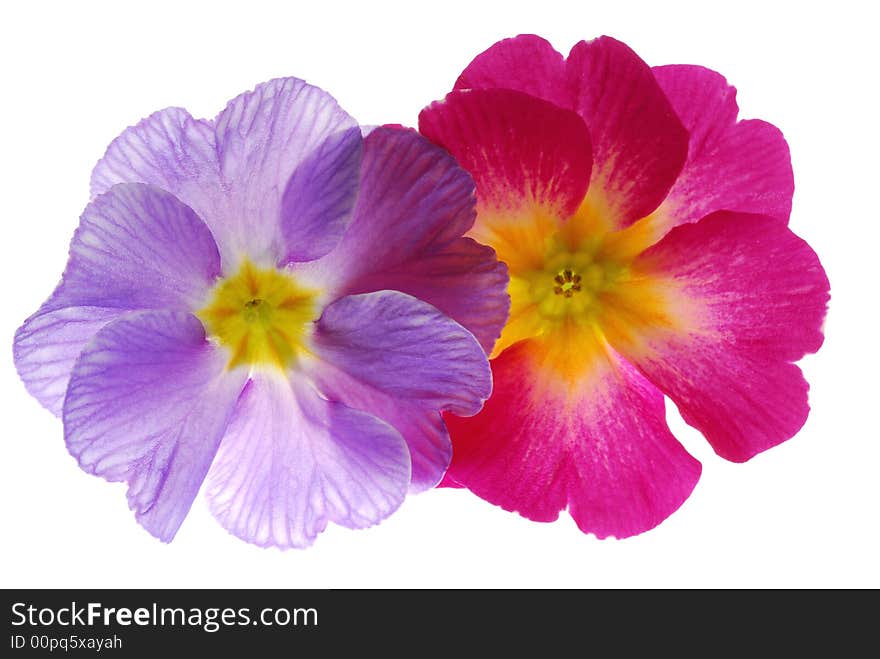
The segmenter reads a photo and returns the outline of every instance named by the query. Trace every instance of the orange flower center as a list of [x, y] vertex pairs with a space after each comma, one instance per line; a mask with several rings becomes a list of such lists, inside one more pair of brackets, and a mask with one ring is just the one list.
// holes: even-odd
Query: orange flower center
[[584, 204], [573, 216], [561, 222], [543, 209], [537, 207], [514, 215], [483, 213], [471, 233], [474, 238], [495, 248], [500, 258], [508, 264], [510, 275], [511, 314], [492, 355], [496, 356], [515, 343], [528, 339], [541, 352], [543, 360], [570, 380], [578, 380], [609, 340], [643, 323], [652, 323], [667, 316], [653, 281], [646, 281], [643, 274], [634, 270], [633, 261], [653, 240], [650, 217], [622, 230], [615, 230], [597, 213]]

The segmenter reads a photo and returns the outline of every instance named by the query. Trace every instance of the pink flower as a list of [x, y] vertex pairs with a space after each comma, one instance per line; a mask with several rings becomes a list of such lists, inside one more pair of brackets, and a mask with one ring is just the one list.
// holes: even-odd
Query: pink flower
[[698, 66], [648, 67], [630, 48], [608, 36], [575, 45], [567, 60], [540, 37], [524, 35], [495, 44], [467, 67], [446, 99], [422, 111], [420, 131], [455, 155], [477, 182], [478, 219], [468, 235], [492, 247], [510, 268], [511, 315], [491, 357], [495, 392], [480, 414], [468, 419], [447, 416], [455, 452], [447, 478], [497, 505], [537, 521], [552, 521], [566, 508], [584, 532], [625, 538], [656, 526], [684, 502], [700, 477], [701, 466], [673, 437], [665, 421], [664, 394], [674, 401], [686, 421], [702, 432], [720, 457], [741, 462], [793, 436], [808, 418], [807, 384], [794, 361], [821, 347], [829, 284], [815, 252], [787, 227], [794, 187], [789, 152], [780, 131], [761, 120], [738, 121], [735, 91], [720, 74]]

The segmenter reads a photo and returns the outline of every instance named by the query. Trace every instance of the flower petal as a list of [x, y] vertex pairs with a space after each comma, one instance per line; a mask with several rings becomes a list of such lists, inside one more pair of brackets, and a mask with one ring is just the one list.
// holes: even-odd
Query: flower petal
[[226, 372], [227, 355], [207, 342], [200, 321], [190, 314], [173, 311], [134, 312], [105, 326], [82, 352], [72, 372], [64, 408], [65, 438], [69, 449], [84, 470], [114, 481], [128, 481], [128, 500], [140, 523], [152, 534], [164, 541], [171, 541], [187, 513], [206, 475], [246, 377], [244, 369]]
[[61, 283], [45, 306], [48, 310], [74, 306], [93, 306], [124, 309], [168, 309], [193, 310], [203, 303], [208, 291], [221, 272], [219, 254], [211, 233], [195, 212], [168, 193], [153, 186], [129, 183], [117, 185], [87, 206], [71, 243], [69, 260]]
[[332, 400], [337, 400], [352, 408], [364, 411], [387, 422], [401, 434], [408, 447], [411, 464], [411, 479], [409, 490], [414, 493], [429, 489], [438, 484], [448, 467], [452, 453], [452, 446], [446, 426], [437, 410], [420, 402], [394, 396], [363, 382], [326, 362], [319, 362], [309, 373], [324, 395]]
[[479, 207], [494, 210], [517, 210], [524, 205], [535, 204], [555, 211], [558, 217], [566, 218], [576, 210], [585, 194], [590, 173], [591, 151], [590, 134], [582, 120], [574, 113], [532, 96], [517, 91], [498, 89], [454, 91], [443, 101], [434, 103], [420, 113], [419, 129], [428, 139], [446, 148], [473, 177], [476, 184]]
[[492, 361], [495, 390], [481, 413], [469, 419], [445, 416], [455, 446], [447, 480], [463, 485], [488, 501], [536, 521], [553, 521], [566, 506], [582, 531], [602, 536], [629, 537], [654, 527], [684, 503], [700, 476], [700, 464], [679, 445], [665, 424], [663, 395], [615, 354], [597, 346], [589, 347], [590, 338], [584, 336], [578, 345], [594, 351], [589, 372], [576, 383], [566, 383], [551, 364], [547, 345], [531, 340], [518, 343]]
[[327, 397], [385, 420], [400, 432], [408, 446], [412, 464], [411, 491], [421, 491], [437, 484], [448, 466], [451, 454], [451, 443], [439, 411], [453, 409], [464, 415], [476, 413], [491, 391], [491, 376], [485, 355], [474, 337], [462, 327], [428, 304], [397, 291], [382, 291], [376, 293], [344, 297], [324, 310], [314, 335], [314, 352], [320, 359], [309, 369], [309, 374]]
[[229, 195], [218, 222], [211, 225], [224, 256], [224, 267], [231, 268], [241, 251], [254, 261], [309, 260], [321, 256], [335, 245], [348, 223], [356, 194], [360, 153], [360, 133], [356, 123], [325, 91], [294, 78], [283, 78], [269, 81], [232, 100], [214, 121], [222, 178]]
[[268, 265], [291, 260], [308, 260], [326, 253], [336, 243], [349, 220], [356, 193], [361, 138], [356, 124], [327, 93], [296, 78], [270, 80], [232, 100], [213, 122], [194, 119], [183, 109], [172, 108], [155, 113], [127, 130], [112, 143], [92, 174], [92, 196], [102, 193], [118, 182], [147, 182], [172, 193], [196, 211], [209, 226], [219, 245], [226, 272], [235, 271], [243, 253]]
[[701, 153], [710, 152], [736, 122], [738, 107], [736, 100], [736, 89], [728, 84], [724, 77], [714, 71], [700, 66], [690, 65], [670, 65], [651, 68], [654, 76], [682, 123], [689, 133], [689, 160]]
[[355, 293], [389, 289], [401, 291], [432, 305], [463, 326], [476, 337], [485, 352], [490, 353], [504, 326], [510, 306], [510, 298], [507, 292], [508, 277], [506, 265], [497, 260], [494, 250], [469, 238], [460, 238], [439, 251], [423, 253], [419, 258], [364, 278], [350, 292]]
[[688, 135], [647, 65], [627, 45], [608, 37], [602, 37], [588, 42], [580, 42], [573, 47], [567, 62], [570, 83], [576, 94], [575, 107], [588, 126], [593, 145], [593, 167], [587, 204], [598, 215], [604, 217], [611, 227], [622, 228], [652, 212], [663, 201], [683, 166], [688, 150]]
[[556, 229], [558, 220], [570, 217], [578, 208], [584, 198], [590, 177], [591, 159], [590, 134], [582, 119], [575, 113], [521, 92], [498, 89], [454, 91], [444, 101], [435, 103], [422, 111], [419, 120], [420, 131], [432, 141], [446, 148], [473, 177], [476, 184], [478, 217], [469, 235], [482, 243], [494, 246], [500, 259], [508, 263], [512, 270], [536, 265], [529, 262], [540, 260], [546, 234]]
[[574, 99], [567, 83], [565, 58], [545, 39], [531, 34], [524, 34], [501, 40], [479, 55], [469, 64], [456, 81], [454, 90], [498, 88], [517, 90], [548, 101], [564, 108], [573, 108]]
[[312, 265], [325, 267], [325, 277], [350, 282], [430, 249], [440, 249], [458, 239], [473, 225], [475, 214], [473, 206], [474, 190], [473, 181], [448, 153], [432, 144], [413, 130], [383, 125], [371, 131], [364, 141], [360, 188], [354, 218], [341, 243], [327, 257]]
[[16, 332], [13, 347], [15, 365], [18, 373], [29, 393], [56, 416], [61, 416], [63, 403], [72, 369], [83, 348], [102, 327], [120, 315], [121, 310], [96, 307], [70, 307], [51, 311], [39, 311], [29, 318]]
[[780, 131], [772, 125], [759, 120], [737, 121], [736, 91], [719, 73], [697, 66], [676, 65], [654, 68], [654, 74], [691, 136], [687, 162], [667, 198], [652, 218], [658, 238], [678, 224], [694, 222], [713, 212], [723, 210], [762, 214], [785, 220], [789, 217], [794, 187], [793, 176], [788, 146]]
[[341, 370], [362, 383], [396, 398], [415, 401], [433, 410], [449, 410], [464, 416], [476, 414], [491, 391], [491, 374], [485, 354], [473, 335], [429, 304], [397, 291], [380, 291], [374, 293], [344, 297], [328, 306], [317, 323], [313, 337], [313, 350], [318, 358]]
[[194, 119], [185, 109], [169, 108], [154, 113], [136, 125], [128, 128], [112, 142], [92, 173], [91, 182], [92, 199], [108, 191], [115, 185], [121, 183], [148, 183], [172, 193], [208, 222], [213, 216], [214, 203], [222, 188], [215, 145], [214, 131], [210, 121]]
[[282, 198], [281, 219], [281, 228], [285, 243], [286, 253], [281, 263], [286, 264], [317, 259], [331, 251], [339, 243], [351, 220], [357, 196], [360, 169], [362, 136], [358, 126], [336, 133], [323, 141], [306, 160], [297, 167], [287, 184]]
[[331, 298], [386, 289], [403, 291], [432, 304], [474, 333], [488, 352], [505, 323], [508, 304], [506, 267], [497, 261], [493, 250], [460, 237], [474, 224], [473, 181], [450, 155], [411, 130], [393, 127], [381, 127], [373, 130], [365, 140], [359, 197], [352, 223], [339, 245], [325, 257], [301, 267], [300, 272], [313, 277]]
[[143, 309], [175, 309], [188, 311], [199, 307], [220, 269], [219, 254], [209, 230], [194, 212], [168, 193], [145, 184], [120, 184], [95, 199], [86, 209], [71, 243], [69, 260], [61, 283], [49, 299], [16, 333], [14, 348], [16, 366], [27, 388], [39, 401], [56, 415], [60, 413], [70, 371], [77, 356], [94, 334], [109, 321], [130, 310]]
[[816, 254], [780, 220], [762, 216], [722, 212], [708, 216], [696, 224], [680, 225], [636, 260], [633, 266], [634, 282], [649, 283], [657, 299], [662, 300], [672, 322], [641, 321], [631, 313], [618, 325], [608, 318], [603, 323], [612, 344], [678, 405], [684, 419], [703, 433], [721, 457], [740, 462], [791, 437], [805, 422], [809, 409], [807, 401], [808, 386], [799, 369], [790, 362], [820, 348], [829, 284]]
[[255, 376], [243, 394], [208, 479], [208, 496], [212, 512], [226, 529], [238, 537], [261, 546], [307, 547], [330, 521], [352, 528], [363, 528], [379, 522], [393, 512], [404, 499], [409, 479], [409, 455], [400, 434], [387, 424], [367, 414], [321, 398], [304, 383], [262, 373]]

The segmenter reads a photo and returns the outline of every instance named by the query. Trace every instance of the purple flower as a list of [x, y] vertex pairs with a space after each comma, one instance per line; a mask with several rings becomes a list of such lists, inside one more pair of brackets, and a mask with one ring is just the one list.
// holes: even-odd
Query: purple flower
[[491, 377], [484, 351], [490, 350], [508, 314], [507, 273], [490, 249], [462, 236], [475, 220], [473, 183], [450, 156], [408, 129], [379, 127], [363, 139], [358, 125], [325, 92], [290, 77], [271, 81], [234, 99], [213, 121], [197, 120], [181, 109], [160, 110], [113, 141], [92, 175], [92, 198], [74, 236], [62, 281], [52, 295], [15, 335], [16, 366], [30, 393], [63, 420], [66, 444], [83, 469], [112, 481], [128, 481], [128, 502], [145, 529], [165, 542], [173, 539], [204, 480], [212, 513], [233, 534], [257, 545], [307, 547], [330, 521], [356, 529], [373, 525], [398, 508], [406, 493], [435, 486], [449, 463], [451, 447], [440, 411], [472, 416], [491, 392]]

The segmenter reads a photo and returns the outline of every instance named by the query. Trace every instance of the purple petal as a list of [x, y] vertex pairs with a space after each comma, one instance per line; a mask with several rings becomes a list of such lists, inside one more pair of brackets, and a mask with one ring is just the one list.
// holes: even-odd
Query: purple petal
[[195, 211], [207, 222], [213, 220], [215, 204], [222, 189], [213, 127], [210, 121], [194, 119], [185, 109], [169, 108], [157, 112], [126, 130], [112, 142], [92, 173], [91, 190], [93, 198], [108, 191], [112, 186], [121, 183], [149, 183], [172, 193]]
[[357, 198], [362, 139], [360, 129], [356, 127], [331, 135], [296, 169], [288, 182], [282, 199], [281, 226], [286, 252], [283, 263], [310, 261], [325, 255], [338, 244], [349, 225]]
[[69, 260], [61, 283], [51, 297], [16, 333], [14, 348], [16, 366], [28, 390], [53, 413], [60, 414], [70, 370], [81, 350], [101, 327], [127, 311], [142, 309], [174, 309], [189, 311], [201, 306], [209, 288], [220, 272], [219, 254], [209, 230], [194, 212], [171, 195], [151, 186], [140, 184], [121, 184], [96, 198], [86, 209], [71, 243]]
[[72, 371], [63, 414], [67, 446], [84, 470], [111, 480], [125, 480], [129, 483], [128, 500], [138, 520], [149, 532], [164, 541], [171, 541], [189, 510], [212, 461], [247, 375], [243, 368], [226, 372], [227, 355], [207, 342], [200, 322], [192, 315], [174, 311], [151, 311], [130, 313], [103, 328], [81, 354]]
[[216, 138], [223, 181], [228, 193], [228, 200], [217, 223], [211, 225], [224, 256], [224, 266], [228, 269], [241, 251], [255, 261], [306, 260], [317, 258], [334, 247], [349, 220], [356, 193], [361, 142], [356, 122], [325, 91], [294, 78], [270, 80], [232, 100], [215, 120]]
[[13, 346], [15, 366], [28, 392], [56, 416], [61, 416], [62, 408], [71, 370], [82, 349], [103, 326], [120, 315], [120, 310], [95, 307], [73, 307], [48, 312], [38, 311], [21, 326], [16, 333]]
[[330, 521], [352, 528], [362, 528], [377, 523], [396, 510], [405, 496], [409, 477], [409, 458], [405, 443], [394, 429], [372, 416], [323, 399], [301, 380], [290, 381], [264, 373], [255, 377], [242, 395], [208, 478], [208, 496], [212, 511], [224, 527], [236, 536], [260, 546], [308, 547]]
[[313, 349], [318, 357], [364, 384], [399, 399], [415, 401], [434, 411], [449, 410], [461, 416], [469, 416], [478, 412], [491, 391], [491, 374], [486, 356], [473, 335], [434, 307], [410, 296], [396, 291], [381, 291], [374, 293], [344, 297], [328, 306], [317, 323], [313, 337]]
[[226, 272], [235, 271], [243, 254], [256, 261], [274, 264], [286, 260], [311, 260], [331, 250], [349, 222], [356, 194], [361, 145], [356, 122], [325, 92], [292, 77], [268, 81], [232, 100], [213, 122], [194, 119], [184, 110], [175, 108], [160, 111], [127, 130], [112, 143], [92, 174], [92, 194], [97, 195], [122, 182], [148, 182], [172, 193], [196, 211], [209, 226], [218, 243]]
[[490, 354], [508, 317], [511, 300], [507, 292], [508, 276], [507, 266], [498, 260], [493, 249], [468, 238], [460, 238], [441, 250], [425, 252], [418, 258], [391, 268], [383, 272], [365, 276], [352, 287], [352, 294], [388, 289], [401, 291], [433, 305], [473, 333], [486, 353]]
[[360, 189], [354, 219], [338, 247], [321, 260], [303, 267], [302, 271], [333, 291], [333, 297], [386, 289], [403, 291], [435, 305], [474, 333], [489, 352], [506, 320], [509, 304], [506, 267], [497, 261], [493, 250], [460, 238], [474, 223], [475, 212], [474, 185], [470, 177], [447, 152], [433, 145], [412, 130], [390, 127], [373, 129], [365, 140]]
[[411, 480], [409, 490], [414, 493], [430, 489], [438, 484], [448, 468], [452, 455], [452, 444], [444, 422], [438, 412], [419, 402], [394, 397], [363, 383], [342, 371], [326, 363], [321, 363], [311, 374], [322, 392], [328, 397], [356, 409], [365, 411], [388, 422], [402, 435], [408, 446], [411, 463]]
[[152, 186], [136, 183], [117, 185], [87, 206], [71, 243], [69, 260], [60, 285], [46, 305], [51, 309], [75, 306], [94, 306], [124, 309], [157, 309], [168, 308], [188, 311], [196, 309], [204, 303], [208, 291], [222, 271], [217, 247], [207, 226], [193, 211], [170, 194]]
[[327, 307], [317, 325], [313, 338], [313, 348], [319, 360], [309, 373], [326, 396], [385, 420], [397, 429], [407, 442], [412, 462], [412, 491], [420, 491], [432, 487], [440, 481], [451, 459], [451, 443], [439, 410], [451, 410], [462, 416], [475, 414], [491, 392], [491, 376], [485, 355], [473, 335], [432, 306], [403, 293], [387, 290], [374, 293], [344, 297]]

